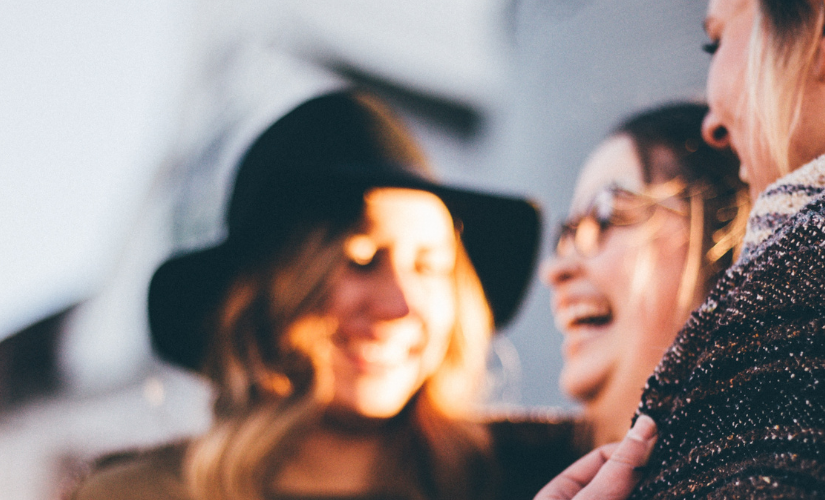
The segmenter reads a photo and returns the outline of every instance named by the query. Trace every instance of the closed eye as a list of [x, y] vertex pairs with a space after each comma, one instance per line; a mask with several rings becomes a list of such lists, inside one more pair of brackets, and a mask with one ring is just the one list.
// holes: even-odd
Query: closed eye
[[375, 267], [375, 259], [366, 260], [362, 259], [355, 260], [351, 258], [348, 263], [351, 268], [357, 271], [368, 271]]
[[350, 266], [356, 269], [362, 270], [366, 270], [372, 267], [376, 260], [379, 250], [372, 239], [364, 235], [357, 235], [350, 238], [345, 245], [345, 254], [349, 261]]
[[438, 276], [449, 275], [454, 271], [455, 265], [455, 255], [453, 251], [439, 250], [429, 250], [421, 253], [416, 260], [415, 265], [416, 272], [422, 275], [431, 276]]

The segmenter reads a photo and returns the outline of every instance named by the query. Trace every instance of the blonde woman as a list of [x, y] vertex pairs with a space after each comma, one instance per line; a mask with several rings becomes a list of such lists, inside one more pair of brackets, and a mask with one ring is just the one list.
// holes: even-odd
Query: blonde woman
[[343, 91], [308, 100], [275, 122], [255, 139], [242, 158], [227, 216], [228, 236], [220, 245], [169, 259], [155, 274], [150, 288], [149, 309], [154, 347], [166, 360], [204, 374], [216, 385], [215, 424], [204, 436], [162, 448], [106, 462], [78, 488], [76, 500], [126, 498], [225, 500], [315, 498], [383, 498], [420, 499], [530, 498], [543, 482], [548, 469], [558, 471], [577, 458], [572, 424], [546, 421], [485, 421], [475, 414], [474, 400], [493, 328], [511, 318], [532, 271], [540, 221], [535, 207], [525, 200], [447, 187], [430, 180], [422, 155], [399, 121], [375, 98], [361, 92]]
[[[740, 176], [749, 183], [754, 200], [741, 255], [685, 325], [648, 382], [639, 411], [638, 426], [620, 446], [618, 457], [605, 462], [610, 450], [595, 453], [565, 472], [542, 491], [539, 498], [625, 498], [641, 475], [635, 468], [652, 448], [648, 468], [631, 498], [819, 498], [825, 488], [825, 348], [825, 143], [825, 3], [821, 0], [710, 0], [705, 27], [710, 40], [705, 49], [713, 56], [707, 86], [710, 111], [704, 122], [703, 135], [709, 143], [721, 149], [732, 148], [741, 160]], [[651, 419], [659, 426], [657, 439]]]

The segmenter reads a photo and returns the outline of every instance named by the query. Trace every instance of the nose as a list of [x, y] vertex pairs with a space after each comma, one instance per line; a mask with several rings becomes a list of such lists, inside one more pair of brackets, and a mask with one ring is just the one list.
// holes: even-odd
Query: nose
[[715, 113], [711, 109], [705, 117], [702, 124], [702, 135], [704, 140], [712, 147], [719, 149], [725, 149], [730, 147], [730, 137], [727, 129]]
[[542, 263], [541, 269], [541, 277], [544, 283], [551, 288], [557, 288], [572, 280], [581, 273], [582, 269], [581, 262], [574, 252], [569, 252], [563, 255], [555, 253], [548, 258]]
[[404, 317], [410, 313], [409, 292], [408, 287], [405, 286], [403, 274], [391, 264], [388, 263], [382, 267], [377, 280], [372, 284], [371, 291], [371, 309], [375, 317], [382, 320], [390, 320]]

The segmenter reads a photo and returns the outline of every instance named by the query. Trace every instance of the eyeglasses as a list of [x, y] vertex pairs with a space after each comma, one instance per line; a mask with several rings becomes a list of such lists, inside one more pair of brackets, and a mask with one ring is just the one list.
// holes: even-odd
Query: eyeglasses
[[604, 235], [610, 227], [639, 224], [652, 218], [658, 207], [685, 217], [689, 214], [684, 202], [687, 192], [686, 188], [682, 182], [674, 179], [665, 183], [656, 185], [643, 192], [635, 192], [613, 184], [607, 186], [598, 192], [589, 206], [583, 214], [569, 218], [559, 226], [553, 247], [557, 255], [568, 255], [573, 250], [581, 256], [592, 256], [600, 251]]

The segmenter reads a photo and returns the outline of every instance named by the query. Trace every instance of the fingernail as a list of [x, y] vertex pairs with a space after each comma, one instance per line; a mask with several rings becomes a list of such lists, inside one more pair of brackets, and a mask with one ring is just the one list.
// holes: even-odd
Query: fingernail
[[650, 440], [656, 436], [657, 431], [655, 423], [649, 416], [642, 414], [637, 419], [634, 425], [628, 433], [628, 436], [638, 441], [645, 442]]

